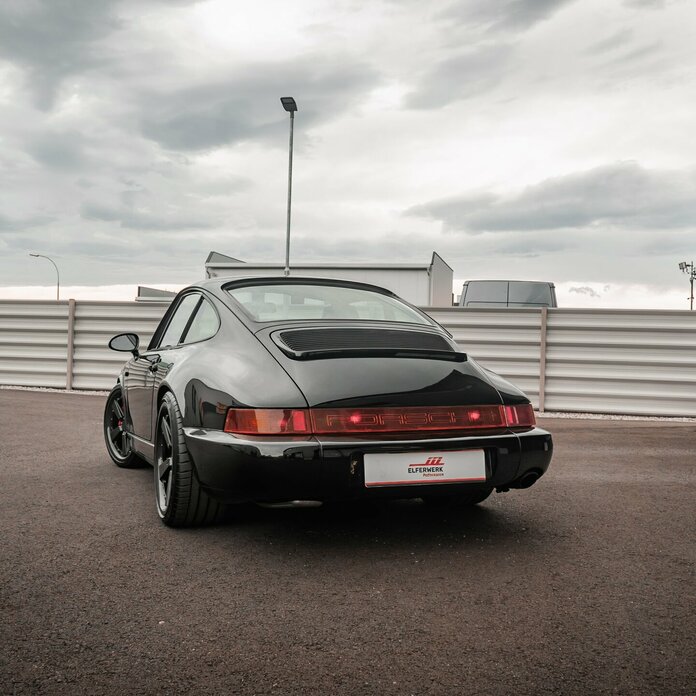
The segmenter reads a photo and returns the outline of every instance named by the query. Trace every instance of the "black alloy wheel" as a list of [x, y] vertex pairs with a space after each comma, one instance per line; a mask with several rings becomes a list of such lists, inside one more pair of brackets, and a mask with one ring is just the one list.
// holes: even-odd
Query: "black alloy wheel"
[[156, 506], [159, 516], [166, 525], [173, 527], [185, 527], [212, 523], [217, 519], [222, 506], [201, 489], [184, 437], [181, 415], [174, 396], [168, 392], [163, 395], [158, 412], [155, 451], [154, 477]]
[[126, 421], [126, 410], [121, 385], [116, 385], [109, 394], [105, 407], [103, 424], [104, 436], [108, 453], [116, 465], [123, 468], [139, 468], [145, 464], [132, 450], [130, 439], [125, 427]]
[[170, 416], [167, 409], [163, 409], [160, 415], [158, 426], [157, 453], [155, 468], [155, 480], [158, 511], [162, 517], [168, 509], [171, 498], [171, 490], [173, 478], [172, 462], [173, 458], [173, 445]]

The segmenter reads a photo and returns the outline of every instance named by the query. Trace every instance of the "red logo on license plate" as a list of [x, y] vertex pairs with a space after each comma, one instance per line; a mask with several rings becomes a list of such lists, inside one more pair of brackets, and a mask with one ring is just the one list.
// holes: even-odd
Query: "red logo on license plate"
[[439, 456], [433, 456], [426, 459], [425, 463], [408, 465], [408, 473], [431, 474], [442, 474], [444, 465], [443, 457]]

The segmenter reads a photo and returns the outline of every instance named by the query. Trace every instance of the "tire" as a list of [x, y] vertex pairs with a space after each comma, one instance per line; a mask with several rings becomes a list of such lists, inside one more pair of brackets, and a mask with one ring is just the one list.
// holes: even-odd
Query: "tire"
[[116, 385], [111, 391], [107, 399], [104, 413], [103, 430], [107, 451], [113, 462], [121, 468], [142, 468], [146, 463], [136, 455], [132, 450], [129, 437], [124, 428], [125, 416], [125, 409], [121, 385]]
[[180, 412], [173, 394], [167, 392], [163, 396], [158, 412], [155, 442], [155, 452], [154, 475], [156, 508], [160, 518], [168, 527], [189, 527], [213, 523], [218, 519], [222, 505], [201, 489], [192, 460], [186, 446]]
[[429, 496], [423, 497], [424, 502], [435, 507], [447, 508], [452, 507], [472, 507], [482, 502], [490, 496], [493, 490], [492, 488], [486, 488], [464, 493], [452, 495], [436, 496]]

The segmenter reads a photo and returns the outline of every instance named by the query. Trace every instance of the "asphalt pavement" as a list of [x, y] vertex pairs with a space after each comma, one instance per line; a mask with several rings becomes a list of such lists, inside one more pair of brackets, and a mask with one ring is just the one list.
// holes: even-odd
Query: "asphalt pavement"
[[494, 495], [474, 511], [439, 511], [414, 501], [292, 510], [245, 509], [216, 527], [178, 531], [165, 528], [156, 516], [151, 469], [120, 470], [107, 457], [101, 434], [102, 396], [0, 390], [0, 694], [583, 694], [694, 694], [696, 688], [696, 425], [688, 423], [543, 419], [555, 438], [555, 456], [548, 474], [532, 489]]

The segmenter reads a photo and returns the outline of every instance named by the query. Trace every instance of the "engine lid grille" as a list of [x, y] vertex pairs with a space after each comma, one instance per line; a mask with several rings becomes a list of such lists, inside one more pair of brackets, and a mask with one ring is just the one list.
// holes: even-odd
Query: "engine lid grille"
[[310, 328], [281, 330], [272, 335], [274, 341], [287, 354], [297, 359], [305, 359], [354, 355], [412, 355], [416, 357], [436, 357], [444, 359], [466, 359], [462, 357], [443, 336], [431, 332], [394, 329], [382, 329], [347, 327], [339, 328]]

